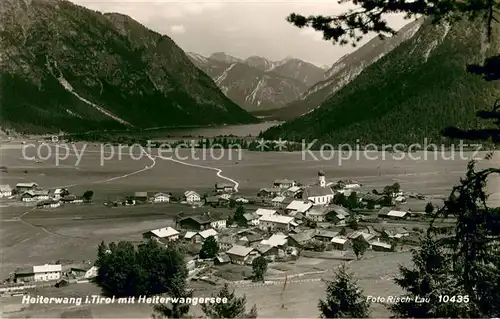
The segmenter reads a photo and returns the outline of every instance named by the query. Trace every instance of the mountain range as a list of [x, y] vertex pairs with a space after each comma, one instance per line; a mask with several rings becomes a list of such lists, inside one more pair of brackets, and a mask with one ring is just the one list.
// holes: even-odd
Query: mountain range
[[226, 96], [248, 111], [259, 111], [280, 108], [298, 99], [312, 86], [325, 78], [325, 70], [313, 64], [292, 57], [288, 57], [280, 61], [271, 61], [265, 58], [257, 56], [252, 56], [245, 59], [240, 59], [221, 52], [217, 52], [207, 57], [194, 53], [188, 53], [191, 61], [213, 79]]
[[[491, 123], [479, 121], [476, 115], [477, 111], [490, 109], [500, 94], [500, 85], [498, 81], [486, 82], [479, 76], [468, 73], [466, 69], [468, 64], [483, 64], [485, 57], [498, 55], [500, 51], [500, 31], [497, 23], [489, 41], [484, 23], [465, 20], [452, 23], [433, 24], [430, 20], [426, 20], [419, 26], [409, 26], [413, 35], [404, 39], [398, 46], [368, 66], [353, 80], [329, 96], [312, 111], [307, 114], [264, 132], [263, 137], [269, 139], [314, 140], [336, 144], [347, 143], [423, 143], [425, 138], [429, 141], [442, 141], [441, 131], [447, 127], [458, 127], [462, 129], [483, 129]], [[339, 61], [339, 65], [348, 58]], [[333, 72], [335, 77], [340, 73]]]
[[26, 132], [83, 131], [102, 129], [144, 128], [168, 126], [250, 123], [258, 120], [222, 94], [210, 77], [196, 67], [185, 54], [170, 38], [149, 29], [127, 16], [116, 13], [103, 14], [63, 0], [1, 0], [0, 5], [0, 37], [2, 41], [0, 48], [0, 102], [2, 106], [0, 121], [2, 127]]

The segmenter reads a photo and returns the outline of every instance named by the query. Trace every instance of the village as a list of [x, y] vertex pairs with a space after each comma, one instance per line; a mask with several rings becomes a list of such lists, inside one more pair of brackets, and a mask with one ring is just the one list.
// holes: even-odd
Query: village
[[[166, 204], [198, 209], [180, 211], [173, 222], [168, 222], [141, 234], [143, 240], [152, 239], [165, 246], [178, 245], [186, 254], [186, 264], [191, 279], [217, 284], [222, 280], [229, 281], [251, 280], [252, 262], [258, 257], [264, 257], [270, 264], [293, 263], [299, 259], [310, 257], [343, 260], [361, 259], [366, 251], [389, 253], [408, 250], [418, 244], [419, 236], [423, 232], [428, 214], [436, 208], [422, 194], [408, 194], [402, 191], [399, 184], [388, 185], [381, 191], [361, 192], [362, 185], [355, 181], [347, 180], [329, 182], [322, 170], [317, 175], [317, 181], [311, 185], [304, 185], [294, 180], [285, 179], [272, 181], [269, 187], [261, 189], [254, 196], [244, 196], [230, 183], [216, 183], [211, 194], [201, 195], [194, 190], [186, 190], [183, 195], [176, 197], [168, 192], [147, 193], [139, 191], [120, 200], [99, 202], [93, 199], [93, 191], [87, 191], [82, 195], [76, 195], [63, 188], [47, 190], [33, 182], [16, 184], [13, 189], [8, 185], [0, 185], [2, 200], [19, 201], [36, 209], [62, 211], [69, 205], [104, 205], [108, 207], [150, 205], [159, 208]], [[97, 274], [98, 268], [90, 260], [79, 263], [54, 263], [48, 260], [46, 264], [19, 268], [3, 281], [2, 292], [14, 292], [40, 284], [57, 286], [92, 280]]]

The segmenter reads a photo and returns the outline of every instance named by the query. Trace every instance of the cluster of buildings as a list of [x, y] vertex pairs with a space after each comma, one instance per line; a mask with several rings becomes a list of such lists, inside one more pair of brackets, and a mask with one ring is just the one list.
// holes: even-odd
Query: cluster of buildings
[[[153, 238], [165, 245], [177, 243], [201, 245], [208, 237], [215, 237], [220, 252], [213, 261], [217, 264], [231, 263], [240, 264], [249, 264], [256, 256], [263, 256], [273, 261], [299, 257], [301, 250], [313, 249], [319, 245], [329, 249], [345, 251], [351, 247], [353, 240], [364, 240], [370, 248], [376, 251], [392, 251], [391, 239], [399, 239], [410, 234], [407, 230], [379, 232], [370, 227], [365, 229], [354, 231], [345, 227], [352, 214], [350, 210], [342, 206], [331, 204], [333, 198], [337, 191], [341, 191], [358, 189], [360, 185], [351, 181], [337, 184], [327, 183], [323, 172], [319, 172], [317, 184], [303, 187], [293, 180], [275, 180], [272, 188], [259, 190], [259, 196], [272, 199], [266, 207], [245, 208], [242, 220], [234, 220], [236, 214], [228, 210], [218, 211], [208, 211], [202, 214], [185, 215], [181, 212], [174, 225], [149, 231], [143, 234], [143, 238]], [[398, 219], [408, 218], [408, 213], [384, 207], [378, 213], [379, 218]], [[233, 194], [232, 185], [218, 184], [215, 192], [219, 194]], [[202, 199], [195, 191], [186, 191], [185, 196], [187, 202], [194, 203]], [[343, 228], [344, 232], [334, 231], [332, 227]], [[309, 222], [315, 222], [317, 226], [311, 227]], [[323, 223], [327, 227], [321, 227]]]
[[63, 265], [58, 263], [52, 264], [37, 265], [33, 266], [19, 268], [11, 274], [7, 281], [18, 284], [22, 284], [42, 282], [49, 282], [54, 281], [58, 282], [63, 281], [67, 281], [73, 279], [90, 279], [97, 276], [97, 267], [92, 265], [90, 262], [84, 262], [77, 264], [73, 264]]
[[0, 185], [0, 198], [6, 198], [10, 199], [17, 198], [21, 201], [27, 203], [36, 203], [38, 207], [49, 208], [55, 208], [59, 207], [63, 204], [74, 204], [83, 203], [84, 201], [83, 197], [71, 194], [67, 189], [63, 188], [52, 189], [52, 190], [41, 188], [37, 183], [31, 182], [17, 183], [14, 189], [9, 186], [11, 185]]

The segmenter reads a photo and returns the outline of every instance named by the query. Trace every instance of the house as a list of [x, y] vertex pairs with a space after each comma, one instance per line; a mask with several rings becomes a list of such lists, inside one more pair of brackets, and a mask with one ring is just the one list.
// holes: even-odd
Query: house
[[71, 266], [68, 272], [69, 273], [73, 276], [77, 278], [87, 278], [90, 276], [90, 272], [93, 267], [90, 263], [81, 263], [83, 264], [73, 265]]
[[391, 208], [387, 207], [383, 207], [383, 208], [379, 210], [378, 215], [379, 218], [393, 219], [396, 220], [405, 219], [408, 217], [409, 213], [405, 211], [400, 211], [392, 210]]
[[63, 203], [70, 204], [79, 204], [84, 202], [82, 201], [84, 201], [82, 196], [70, 195], [63, 197], [59, 200], [62, 201]]
[[256, 214], [261, 217], [264, 216], [270, 216], [276, 214], [277, 211], [275, 210], [260, 208], [256, 210], [255, 213]]
[[14, 273], [16, 283], [27, 282], [36, 282], [45, 281], [58, 280], [61, 278], [62, 270], [62, 266], [59, 264], [44, 264], [46, 265], [35, 266], [18, 270]]
[[184, 229], [197, 230], [202, 230], [207, 229], [211, 227], [210, 225], [212, 220], [211, 219], [208, 215], [197, 215], [195, 216], [191, 216], [180, 218], [177, 223], [178, 224], [180, 228]]
[[338, 250], [347, 250], [350, 246], [350, 241], [346, 237], [338, 236], [331, 239], [330, 243], [333, 249]]
[[399, 239], [403, 237], [406, 237], [410, 235], [410, 232], [404, 228], [395, 228], [397, 229], [388, 230], [384, 230], [382, 231], [382, 235], [385, 237]]
[[258, 252], [255, 248], [236, 245], [234, 245], [231, 249], [226, 252], [226, 253], [229, 257], [230, 258], [232, 263], [237, 264], [243, 265], [247, 262], [249, 258], [259, 256]]
[[330, 208], [326, 206], [314, 206], [306, 212], [305, 216], [309, 219], [316, 222], [324, 222], [326, 219], [326, 215], [330, 212]]
[[285, 211], [289, 214], [293, 212], [305, 213], [313, 206], [311, 202], [302, 200], [293, 200], [287, 207], [286, 205]]
[[346, 220], [346, 218], [350, 216], [350, 212], [347, 208], [337, 205], [329, 205], [329, 210], [326, 216], [326, 220], [336, 224], [340, 224]]
[[241, 245], [246, 246], [254, 246], [254, 245], [259, 243], [263, 240], [263, 236], [259, 234], [253, 233], [247, 233], [240, 237], [238, 241]]
[[338, 236], [339, 233], [334, 231], [324, 230], [319, 230], [314, 234], [313, 238], [316, 240], [323, 242], [331, 242], [332, 239]]
[[39, 185], [33, 182], [28, 182], [30, 183], [20, 183], [16, 184], [16, 189], [17, 193], [21, 194], [28, 191], [37, 189]]
[[184, 197], [187, 203], [191, 203], [191, 204], [200, 202], [201, 200], [201, 198], [199, 194], [194, 191], [187, 191], [184, 193]]
[[204, 200], [204, 204], [207, 205], [211, 205], [209, 206], [215, 207], [219, 205], [220, 203], [220, 198], [217, 196], [207, 196]]
[[159, 192], [160, 193], [155, 193], [153, 196], [153, 203], [166, 203], [170, 202], [170, 194], [167, 194]]
[[274, 198], [273, 198], [271, 202], [272, 202], [272, 206], [278, 208], [282, 208], [283, 206], [283, 204], [286, 198], [285, 196], [278, 196]]
[[167, 241], [174, 241], [178, 240], [179, 236], [180, 233], [176, 230], [171, 227], [164, 227], [166, 228], [161, 228], [153, 230], [146, 232], [143, 234], [143, 238], [150, 238], [163, 239]]
[[139, 202], [146, 202], [148, 199], [148, 193], [146, 192], [135, 192], [133, 198], [134, 199]]
[[302, 188], [298, 186], [292, 186], [283, 192], [283, 195], [288, 197], [297, 198], [301, 198], [302, 194]]
[[383, 195], [370, 193], [371, 194], [367, 194], [362, 197], [362, 202], [364, 202], [366, 204], [371, 204], [374, 206], [378, 205], [384, 200], [384, 196]]
[[281, 193], [282, 189], [278, 187], [275, 187], [271, 188], [261, 188], [257, 194], [258, 197], [273, 198], [277, 196]]
[[218, 242], [218, 246], [220, 251], [226, 251], [232, 248], [236, 241], [235, 241], [234, 237], [230, 236], [220, 236], [217, 241]]
[[262, 230], [270, 232], [271, 231], [288, 231], [292, 228], [291, 223], [292, 223], [294, 219], [293, 217], [276, 215], [265, 215], [259, 218], [259, 228]]
[[214, 264], [217, 265], [221, 265], [230, 263], [231, 261], [230, 257], [225, 253], [220, 253], [216, 255], [214, 259]]
[[0, 198], [4, 197], [8, 197], [12, 196], [12, 190], [10, 186], [11, 185], [4, 184], [6, 185], [0, 185]]
[[296, 186], [297, 182], [293, 180], [285, 179], [279, 179], [274, 181], [273, 186], [282, 189], [288, 189], [291, 187]]
[[268, 245], [272, 247], [277, 247], [277, 248], [285, 250], [288, 246], [288, 236], [281, 233], [276, 233], [278, 234], [274, 234], [269, 238], [261, 241], [262, 246], [263, 245]]
[[372, 250], [377, 251], [381, 251], [388, 252], [393, 250], [393, 248], [391, 244], [379, 241], [373, 241], [369, 243], [371, 246]]
[[290, 234], [288, 237], [288, 242], [289, 246], [290, 246], [303, 249], [301, 248], [305, 247], [303, 246], [312, 240], [314, 236], [315, 232], [315, 230], [308, 230], [306, 231], [294, 234]]
[[357, 189], [361, 187], [361, 185], [359, 182], [351, 180], [342, 180], [338, 182], [337, 185], [340, 189]]
[[326, 185], [325, 175], [321, 170], [318, 174], [318, 180], [317, 185], [310, 186], [304, 189], [303, 195], [301, 199], [309, 201], [313, 203], [313, 205], [328, 205], [334, 197], [334, 193], [332, 189]]
[[228, 201], [231, 199], [232, 195], [228, 193], [224, 193], [220, 195], [219, 196], [219, 197], [221, 200]]
[[196, 239], [193, 238], [199, 233], [191, 231], [188, 231], [184, 234], [183, 239], [187, 242], [192, 242]]
[[278, 247], [265, 244], [260, 244], [255, 247], [255, 248], [261, 256], [265, 257], [272, 262], [277, 255], [278, 257], [279, 249]]
[[207, 229], [203, 231], [196, 233], [198, 234], [194, 236], [194, 241], [197, 242], [204, 242], [207, 238], [212, 237], [214, 237], [217, 241], [218, 237], [218, 233], [215, 229], [211, 228], [212, 229]]
[[21, 200], [25, 202], [30, 202], [44, 200], [48, 200], [49, 198], [49, 191], [47, 190], [42, 190], [34, 189], [36, 190], [32, 190], [24, 192], [21, 196]]
[[259, 225], [259, 220], [260, 216], [258, 215], [254, 212], [255, 213], [247, 213], [243, 214], [243, 218], [245, 219], [247, 225], [250, 226], [255, 226]]
[[54, 199], [59, 199], [69, 194], [69, 191], [67, 189], [63, 188], [58, 188], [54, 190], [54, 196], [53, 194]]
[[56, 208], [61, 206], [61, 205], [60, 201], [52, 199], [46, 199], [48, 200], [43, 200], [38, 202], [37, 205], [37, 207], [42, 208]]
[[215, 192], [218, 193], [223, 193], [234, 192], [234, 186], [233, 184], [223, 183], [218, 183], [216, 184], [215, 185]]
[[224, 214], [220, 213], [220, 214], [209, 212], [204, 213], [206, 214], [185, 217], [178, 219], [177, 223], [180, 227], [184, 229], [197, 230], [203, 230], [211, 228], [219, 229], [226, 228], [226, 222], [228, 217], [228, 213]]
[[401, 196], [396, 196], [394, 200], [397, 203], [406, 203], [407, 200], [406, 199], [404, 196], [400, 195]]
[[376, 234], [364, 232], [365, 231], [356, 231], [346, 236], [351, 240], [359, 240], [357, 239], [363, 240], [369, 244], [370, 242], [370, 241], [374, 240], [377, 236]]

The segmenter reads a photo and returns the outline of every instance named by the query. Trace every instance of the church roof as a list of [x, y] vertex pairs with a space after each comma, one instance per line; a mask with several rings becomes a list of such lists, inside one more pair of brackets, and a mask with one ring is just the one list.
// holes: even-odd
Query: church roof
[[311, 186], [313, 187], [305, 188], [304, 191], [303, 195], [304, 199], [306, 199], [310, 197], [324, 196], [328, 195], [332, 195], [333, 193], [332, 189], [329, 187]]

